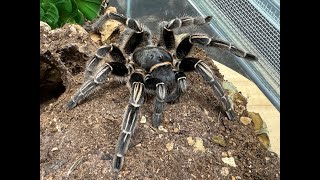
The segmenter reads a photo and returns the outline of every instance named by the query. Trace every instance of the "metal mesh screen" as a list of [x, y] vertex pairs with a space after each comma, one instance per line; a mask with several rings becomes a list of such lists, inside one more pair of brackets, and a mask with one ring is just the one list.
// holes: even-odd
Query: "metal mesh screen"
[[280, 109], [280, 4], [280, 0], [188, 0], [190, 4], [194, 7], [201, 16], [213, 15], [213, 19], [210, 24], [216, 34], [223, 40], [229, 41], [235, 45], [252, 53], [258, 57], [259, 61], [255, 62], [249, 62], [239, 58], [238, 61], [241, 66], [249, 76], [265, 94], [278, 110]]
[[275, 28], [250, 2], [246, 0], [212, 0], [211, 3], [214, 3], [227, 18], [230, 22], [230, 25], [241, 31], [245, 38], [251, 42], [257, 52], [258, 51], [265, 59], [260, 62], [267, 72], [275, 80], [278, 85], [280, 84], [280, 31]]

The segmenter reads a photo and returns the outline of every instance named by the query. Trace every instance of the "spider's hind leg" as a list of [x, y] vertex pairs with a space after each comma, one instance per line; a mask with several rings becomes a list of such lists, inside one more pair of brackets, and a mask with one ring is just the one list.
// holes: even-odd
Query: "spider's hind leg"
[[109, 19], [115, 20], [138, 32], [142, 32], [143, 30], [141, 25], [135, 20], [127, 17], [121, 14], [114, 12], [110, 12], [106, 13], [94, 22], [90, 28], [91, 31], [93, 31], [97, 32], [103, 25]]
[[96, 32], [97, 31], [101, 28], [104, 23], [109, 19], [115, 20], [121, 23], [130, 29], [134, 31], [133, 32], [129, 37], [123, 48], [125, 53], [127, 54], [131, 54], [141, 43], [145, 43], [142, 45], [146, 45], [151, 44], [151, 34], [149, 30], [141, 23], [140, 24], [137, 20], [130, 18], [129, 18], [121, 14], [113, 12], [109, 12], [102, 16], [91, 26], [91, 30]]
[[173, 19], [168, 22], [163, 21], [160, 25], [161, 28], [160, 39], [159, 45], [163, 45], [169, 50], [173, 49], [175, 46], [175, 38], [173, 30], [188, 26], [195, 25], [202, 25], [207, 23], [208, 22], [212, 19], [212, 16], [208, 16], [204, 18], [202, 17], [185, 17], [177, 18]]
[[186, 36], [180, 43], [177, 47], [176, 52], [177, 58], [182, 59], [188, 55], [193, 45], [198, 44], [211, 47], [217, 47], [217, 48], [229, 51], [236, 56], [247, 59], [248, 60], [253, 60], [251, 61], [258, 60], [256, 56], [241, 49], [235, 46], [230, 43], [212, 38], [207, 35], [203, 34], [194, 34], [192, 35]]
[[105, 58], [109, 53], [110, 55], [114, 61], [121, 63], [126, 63], [126, 60], [121, 51], [117, 46], [110, 44], [109, 45], [105, 45], [100, 47], [96, 52], [96, 53], [93, 58], [89, 61], [88, 62], [85, 69], [85, 80], [92, 78], [96, 69], [104, 57]]
[[210, 85], [214, 92], [214, 96], [220, 101], [223, 109], [226, 113], [227, 116], [229, 120], [236, 120], [237, 118], [236, 112], [235, 112], [229, 99], [228, 96], [222, 86], [218, 79], [213, 73], [206, 63], [205, 64], [202, 60], [195, 58], [185, 58], [177, 64], [179, 70], [186, 72], [195, 70], [196, 72], [200, 74], [205, 81]]
[[130, 33], [124, 44], [123, 49], [126, 54], [130, 54], [134, 52], [135, 49], [139, 46], [145, 46], [151, 44], [151, 34], [150, 30], [137, 20], [136, 19], [128, 18], [123, 15], [116, 13], [110, 12], [108, 15], [110, 19], [116, 20], [117, 21], [121, 23], [130, 29], [131, 29], [131, 35]]

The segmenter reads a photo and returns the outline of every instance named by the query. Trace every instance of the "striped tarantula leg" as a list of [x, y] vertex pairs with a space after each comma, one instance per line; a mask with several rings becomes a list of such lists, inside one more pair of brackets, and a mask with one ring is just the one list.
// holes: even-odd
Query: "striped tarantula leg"
[[141, 33], [133, 32], [128, 39], [125, 44], [123, 49], [126, 54], [130, 54], [134, 52], [134, 51], [140, 44], [141, 43], [142, 43], [144, 39], [144, 34], [146, 33]]
[[164, 105], [166, 101], [167, 91], [165, 85], [160, 79], [156, 78], [149, 78], [147, 77], [145, 82], [146, 88], [149, 91], [155, 92], [155, 96], [156, 96], [154, 104], [154, 109], [152, 117], [152, 126], [156, 128], [159, 127], [159, 126], [161, 122], [163, 109], [164, 109]]
[[186, 77], [185, 73], [181, 72], [177, 72], [179, 71], [175, 72], [175, 78], [177, 83], [177, 87], [167, 96], [165, 101], [169, 103], [172, 102], [173, 102], [179, 98], [181, 94], [185, 92], [187, 87], [187, 84]]
[[130, 36], [125, 44], [123, 49], [126, 54], [130, 54], [135, 50], [138, 45], [145, 41], [147, 45], [151, 43], [150, 34], [149, 30], [146, 29], [148, 28], [144, 28], [143, 24], [139, 23], [137, 20], [125, 17], [124, 15], [112, 12], [108, 12], [110, 13], [107, 13], [96, 21], [92, 26], [92, 30], [98, 29], [105, 23], [107, 19], [110, 19], [115, 20], [125, 25], [134, 31]]
[[127, 22], [126, 23], [128, 27], [135, 30], [128, 38], [123, 48], [125, 53], [128, 54], [129, 54], [133, 53], [135, 49], [139, 46], [144, 46], [152, 44], [151, 33], [149, 29], [143, 26], [143, 24], [142, 24], [137, 21], [133, 19], [128, 18]]
[[173, 49], [175, 46], [175, 38], [173, 30], [176, 29], [183, 27], [194, 25], [202, 25], [208, 22], [212, 19], [212, 16], [208, 16], [204, 18], [202, 17], [187, 17], [177, 18], [173, 19], [168, 22], [165, 22], [165, 21], [160, 24], [161, 30], [160, 40], [160, 44], [163, 45], [169, 50]]
[[66, 107], [69, 110], [74, 108], [77, 104], [83, 100], [89, 95], [91, 94], [96, 87], [104, 83], [107, 79], [110, 74], [111, 73], [116, 76], [124, 76], [128, 75], [130, 71], [126, 65], [125, 67], [125, 64], [117, 62], [108, 62], [110, 63], [105, 63], [95, 74], [93, 77], [86, 81], [85, 82], [75, 94], [67, 104]]
[[66, 107], [69, 110], [73, 109], [77, 104], [88, 96], [96, 87], [104, 82], [113, 70], [112, 66], [110, 64], [106, 63], [105, 65], [100, 68], [94, 78], [90, 78], [92, 79], [86, 81], [75, 94], [67, 104]]
[[185, 17], [172, 19], [172, 20], [168, 22], [168, 23], [165, 27], [166, 29], [171, 30], [183, 27], [194, 25], [202, 25], [211, 21], [212, 17], [213, 16], [208, 16], [204, 18], [202, 17]]
[[162, 82], [160, 82], [156, 84], [156, 96], [154, 104], [154, 111], [152, 117], [152, 126], [156, 128], [159, 127], [161, 122], [163, 113], [162, 113], [164, 108], [166, 95], [166, 88], [164, 83]]
[[185, 73], [181, 72], [177, 72], [175, 73], [175, 77], [176, 79], [178, 84], [178, 88], [179, 92], [185, 92], [187, 87], [186, 77]]
[[137, 22], [139, 21], [129, 18], [128, 18], [121, 14], [113, 12], [110, 12], [106, 13], [102, 16], [96, 21], [93, 23], [90, 29], [92, 31], [96, 32], [100, 30], [100, 29], [107, 20], [110, 19], [115, 20], [138, 32], [142, 32], [143, 30], [143, 29], [140, 23]]
[[192, 71], [194, 70], [202, 76], [205, 81], [209, 83], [214, 92], [215, 97], [220, 101], [223, 109], [226, 113], [229, 120], [234, 120], [238, 117], [237, 116], [228, 97], [223, 88], [217, 77], [216, 77], [208, 66], [208, 65], [203, 62], [203, 61], [196, 58], [185, 58], [180, 62], [178, 64], [179, 70], [181, 70], [185, 72]]
[[186, 57], [189, 53], [191, 50], [193, 46], [193, 43], [190, 42], [189, 37], [190, 36], [187, 36], [183, 38], [178, 45], [176, 49], [176, 56], [178, 59], [182, 59]]
[[182, 59], [186, 57], [189, 53], [194, 44], [199, 44], [212, 47], [216, 47], [221, 49], [230, 51], [233, 54], [239, 57], [244, 58], [248, 60], [253, 60], [251, 61], [258, 60], [256, 56], [238, 48], [233, 45], [229, 43], [211, 38], [206, 35], [198, 34], [200, 35], [191, 35], [184, 38], [182, 40], [177, 47], [176, 52], [177, 57], [178, 59]]
[[127, 17], [121, 14], [113, 12], [108, 12], [97, 20], [92, 26], [93, 31], [97, 31], [97, 29], [100, 29], [103, 24], [109, 19], [115, 20], [121, 23], [134, 31], [130, 36], [125, 44], [124, 48], [123, 48], [125, 53], [127, 54], [131, 54], [136, 48], [139, 45], [143, 42], [147, 44], [151, 44], [151, 38], [149, 30], [136, 20], [131, 18], [127, 18]]
[[92, 77], [96, 69], [96, 68], [103, 58], [107, 56], [108, 52], [109, 53], [113, 60], [117, 62], [124, 63], [126, 63], [126, 60], [121, 51], [118, 47], [111, 44], [109, 45], [105, 45], [100, 47], [96, 52], [96, 53], [92, 59], [87, 63], [85, 71], [85, 79], [87, 80], [91, 77]]
[[121, 130], [116, 147], [115, 154], [113, 161], [113, 171], [115, 172], [119, 172], [123, 165], [124, 160], [124, 156], [127, 150], [136, 125], [138, 115], [139, 115], [140, 106], [143, 104], [144, 100], [144, 79], [142, 74], [136, 72], [131, 75], [130, 80], [131, 93], [130, 95], [129, 104], [126, 109], [125, 112], [121, 128]]
[[190, 42], [194, 44], [199, 44], [208, 46], [212, 47], [216, 47], [221, 49], [230, 51], [233, 54], [239, 57], [254, 61], [258, 58], [254, 55], [244, 51], [244, 50], [238, 48], [230, 43], [223, 41], [211, 38], [206, 35], [199, 34], [195, 34], [190, 36]]

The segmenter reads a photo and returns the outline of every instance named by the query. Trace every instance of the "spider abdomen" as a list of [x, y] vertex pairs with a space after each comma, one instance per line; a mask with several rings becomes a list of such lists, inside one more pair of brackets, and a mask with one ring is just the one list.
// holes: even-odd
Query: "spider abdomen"
[[151, 67], [155, 65], [156, 64], [163, 62], [168, 62], [172, 63], [173, 61], [171, 54], [162, 48], [153, 46], [149, 46], [151, 47], [146, 47], [136, 50], [133, 55], [133, 60], [137, 65], [141, 67], [147, 71], [149, 71]]

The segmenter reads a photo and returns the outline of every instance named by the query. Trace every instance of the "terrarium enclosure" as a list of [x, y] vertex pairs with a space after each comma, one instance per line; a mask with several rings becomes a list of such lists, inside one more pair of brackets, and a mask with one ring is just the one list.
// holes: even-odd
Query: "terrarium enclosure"
[[[74, 6], [75, 3], [82, 3], [87, 0], [70, 0], [72, 7], [79, 7], [76, 15], [59, 25], [60, 20], [45, 22], [40, 20], [40, 179], [233, 179], [280, 179], [280, 141], [279, 128], [280, 92], [279, 13], [279, 0], [235, 0], [229, 1], [207, 0], [111, 0], [98, 6], [95, 4], [89, 7], [105, 6], [95, 19], [91, 10], [85, 12], [84, 5]], [[229, 42], [238, 47], [257, 56], [259, 61], [249, 61], [218, 48], [195, 45], [187, 56], [203, 60], [208, 66], [228, 97], [238, 118], [236, 121], [230, 121], [221, 103], [208, 83], [195, 71], [186, 73], [187, 89], [176, 101], [165, 103], [160, 127], [154, 128], [151, 123], [155, 109], [156, 95], [146, 95], [144, 101], [135, 117], [136, 125], [131, 141], [124, 155], [123, 166], [119, 172], [113, 172], [113, 159], [116, 155], [117, 141], [123, 127], [124, 115], [128, 106], [131, 90], [127, 87], [129, 75], [120, 81], [112, 74], [100, 85], [73, 108], [67, 109], [69, 102], [75, 102], [75, 95], [84, 93], [89, 78], [85, 74], [90, 63], [97, 54], [97, 50], [102, 46], [111, 44], [116, 47], [124, 47], [123, 36], [127, 34], [125, 22], [108, 19], [98, 31], [92, 31], [91, 26], [100, 17], [109, 12], [118, 13], [137, 20], [152, 31], [152, 43], [158, 44], [161, 34], [159, 23], [182, 17], [201, 17], [212, 16], [211, 22], [198, 26], [192, 26], [175, 30], [177, 41], [186, 34], [203, 33], [212, 38]], [[108, 55], [101, 59], [102, 66], [113, 61]], [[57, 8], [66, 7], [70, 5], [55, 3], [60, 1], [50, 0]], [[133, 59], [133, 53], [123, 55], [128, 61]], [[43, 7], [55, 12], [51, 6], [43, 5]], [[97, 80], [99, 72], [91, 76]], [[166, 50], [174, 55], [174, 50]], [[126, 52], [123, 48], [119, 48], [121, 52]], [[65, 20], [66, 14], [60, 18]]]

